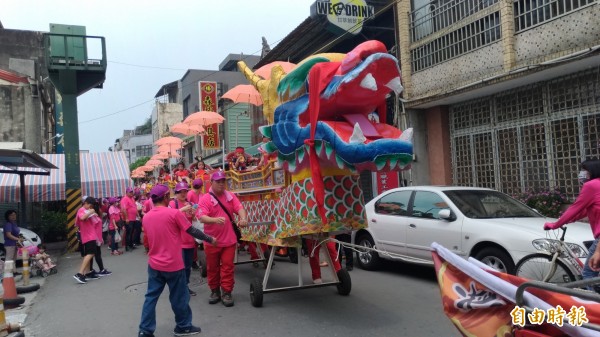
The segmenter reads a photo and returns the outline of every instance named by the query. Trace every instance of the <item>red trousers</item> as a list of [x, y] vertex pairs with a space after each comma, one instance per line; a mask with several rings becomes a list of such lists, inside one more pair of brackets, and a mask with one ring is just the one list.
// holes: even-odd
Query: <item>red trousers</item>
[[[306, 241], [309, 257], [309, 262], [311, 267], [312, 275], [312, 280], [321, 279], [321, 271], [319, 255], [321, 246], [317, 246], [315, 250], [313, 255], [310, 254], [313, 253], [313, 249], [318, 242], [314, 240], [307, 239]], [[327, 249], [333, 263], [334, 268], [336, 273], [341, 269], [341, 265], [339, 261], [335, 243], [328, 241], [326, 244]]]
[[[248, 242], [248, 251], [250, 254], [250, 258], [253, 260], [255, 260], [259, 258], [258, 254], [256, 249], [257, 247], [256, 243], [252, 242]], [[268, 251], [268, 247], [266, 244], [262, 244], [261, 242], [260, 247], [263, 253], [264, 253]], [[267, 259], [268, 259], [268, 256], [263, 256]]]
[[211, 290], [222, 288], [224, 292], [232, 292], [234, 285], [234, 263], [236, 244], [226, 247], [216, 247], [207, 243], [204, 247], [206, 257], [207, 273], [207, 277], [208, 285]]

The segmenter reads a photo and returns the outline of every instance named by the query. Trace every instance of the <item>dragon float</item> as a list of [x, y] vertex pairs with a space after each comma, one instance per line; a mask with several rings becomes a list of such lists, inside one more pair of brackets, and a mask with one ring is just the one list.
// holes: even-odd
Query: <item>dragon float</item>
[[402, 90], [400, 71], [397, 59], [388, 53], [384, 44], [378, 41], [366, 41], [347, 54], [329, 53], [310, 56], [286, 74], [280, 66], [274, 66], [268, 79], [258, 76], [241, 61], [238, 66], [248, 80], [260, 93], [263, 100], [263, 112], [269, 124], [260, 128], [261, 133], [271, 139], [262, 147], [267, 153], [277, 157], [277, 161], [258, 171], [243, 173], [227, 171], [229, 190], [237, 192], [249, 215], [249, 222], [253, 225], [242, 229], [243, 240], [264, 243], [275, 246], [298, 246], [298, 240], [301, 235], [355, 230], [366, 227], [363, 193], [359, 183], [358, 173], [365, 170], [378, 171], [389, 171], [406, 169], [412, 161], [412, 129], [403, 131], [386, 123], [386, 97], [391, 94], [399, 94]]

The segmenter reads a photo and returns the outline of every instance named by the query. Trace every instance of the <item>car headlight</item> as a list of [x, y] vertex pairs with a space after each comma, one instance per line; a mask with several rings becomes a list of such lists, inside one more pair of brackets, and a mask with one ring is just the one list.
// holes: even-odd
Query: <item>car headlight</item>
[[[537, 239], [532, 241], [533, 247], [537, 250], [547, 252], [553, 254], [560, 249], [560, 241], [552, 239]], [[587, 251], [579, 245], [574, 243], [566, 242], [565, 241], [565, 245], [578, 257], [583, 258], [587, 257]], [[565, 257], [569, 254], [565, 251], [561, 253], [561, 257]]]

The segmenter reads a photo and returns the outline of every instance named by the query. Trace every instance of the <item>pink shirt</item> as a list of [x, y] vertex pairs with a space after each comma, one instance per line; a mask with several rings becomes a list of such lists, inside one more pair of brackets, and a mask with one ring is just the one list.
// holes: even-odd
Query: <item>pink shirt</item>
[[[217, 241], [217, 246], [222, 247], [227, 247], [237, 243], [237, 238], [234, 231], [229, 217], [218, 203], [214, 197], [208, 193], [206, 193], [201, 198], [199, 202], [198, 213], [198, 218], [202, 215], [206, 215], [210, 217], [221, 217], [225, 218], [225, 224], [204, 223], [204, 231], [208, 236], [216, 237]], [[233, 215], [243, 208], [238, 198], [232, 193], [224, 190], [224, 194], [218, 198], [221, 202], [228, 210], [232, 217]]]
[[93, 223], [94, 223], [95, 233], [97, 238], [96, 241], [101, 242], [99, 243], [103, 244], [102, 232], [102, 228], [103, 224], [101, 218], [97, 215], [93, 215], [95, 216], [89, 217], [91, 218]]
[[563, 225], [588, 217], [593, 234], [596, 239], [600, 236], [600, 177], [589, 181], [583, 184], [580, 194], [575, 201], [558, 220], [555, 224], [555, 229]]
[[93, 221], [90, 216], [86, 220], [81, 219], [86, 215], [87, 210], [83, 206], [78, 211], [76, 220], [78, 227], [79, 225], [79, 230], [81, 238], [81, 242], [84, 244], [91, 241], [96, 241], [97, 237], [95, 226]]
[[137, 217], [137, 206], [135, 202], [132, 197], [126, 196], [122, 198], [121, 203], [121, 208], [124, 209], [127, 215], [127, 221], [136, 221]]
[[147, 199], [144, 203], [142, 209], [143, 213], [145, 214], [149, 212], [154, 206], [152, 201], [151, 199]]
[[201, 197], [203, 194], [199, 191], [197, 194], [194, 190], [190, 190], [188, 193], [186, 198], [190, 203], [194, 204], [198, 204]]
[[144, 216], [142, 223], [145, 235], [147, 236], [149, 248], [148, 257], [148, 262], [151, 268], [160, 271], [170, 272], [177, 271], [184, 269], [181, 241], [181, 233], [187, 230], [191, 225], [180, 211], [166, 207], [155, 207]]
[[[197, 244], [195, 240], [191, 235], [186, 232], [181, 232], [182, 246], [182, 248], [195, 248]], [[177, 209], [185, 207], [188, 203], [187, 201], [179, 202], [178, 200], [177, 205], [179, 207], [176, 207], [176, 203], [174, 199], [169, 202], [169, 207], [173, 209]], [[186, 213], [179, 212], [182, 213], [186, 218], [187, 220], [191, 225], [193, 217], [193, 213], [191, 212], [184, 212]]]
[[109, 230], [115, 230], [117, 222], [121, 220], [120, 217], [120, 210], [117, 206], [111, 205], [108, 212], [109, 216]]

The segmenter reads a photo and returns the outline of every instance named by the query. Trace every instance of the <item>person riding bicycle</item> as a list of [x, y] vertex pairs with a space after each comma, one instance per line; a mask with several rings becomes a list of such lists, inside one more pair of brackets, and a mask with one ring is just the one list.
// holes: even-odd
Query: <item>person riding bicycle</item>
[[563, 214], [556, 222], [547, 222], [543, 225], [545, 230], [556, 229], [562, 226], [587, 217], [595, 239], [589, 250], [589, 252], [582, 274], [583, 279], [587, 279], [597, 277], [600, 271], [600, 250], [596, 257], [592, 258], [595, 253], [600, 237], [600, 160], [592, 159], [594, 160], [587, 160], [581, 163], [581, 170], [578, 177], [583, 186], [579, 195], [575, 201]]

